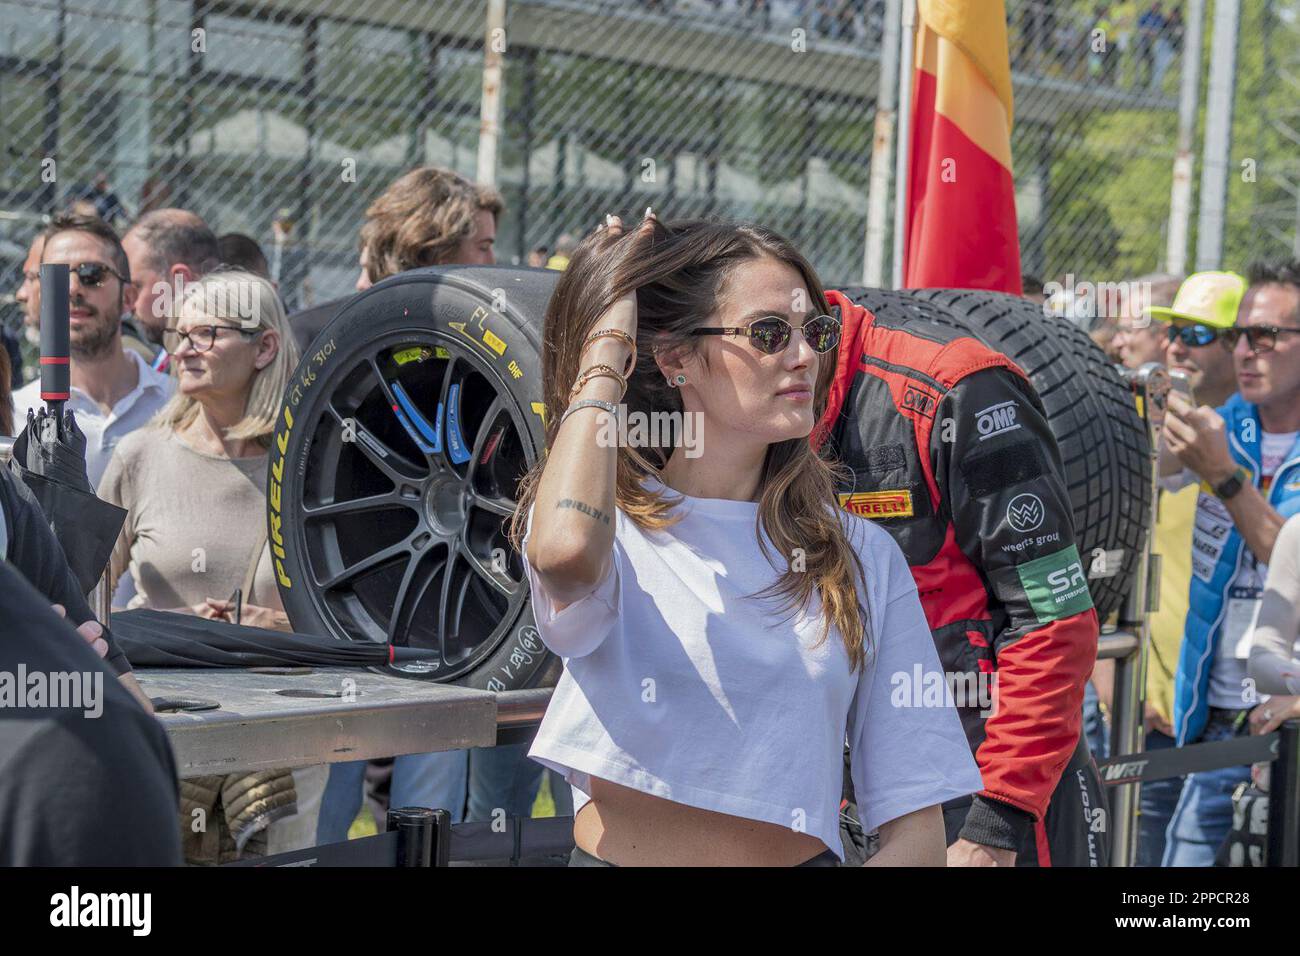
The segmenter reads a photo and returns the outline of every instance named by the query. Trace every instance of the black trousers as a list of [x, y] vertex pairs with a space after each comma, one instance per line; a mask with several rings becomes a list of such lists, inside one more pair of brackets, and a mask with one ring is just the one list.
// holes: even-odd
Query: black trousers
[[[1110, 859], [1109, 810], [1104, 785], [1085, 741], [1082, 737], [1052, 796], [1044, 819], [1033, 824], [1017, 852], [1017, 866], [1107, 867]], [[950, 846], [957, 839], [970, 805], [968, 800], [944, 805], [944, 818], [947, 841]]]
[[[601, 859], [575, 846], [571, 854], [568, 866], [573, 867], [613, 867], [618, 865]], [[802, 867], [840, 866], [839, 859], [832, 850], [828, 849], [822, 853], [796, 866]]]
[[[1032, 826], [1021, 846], [1017, 848], [1017, 866], [1042, 866], [1107, 867], [1110, 859], [1109, 810], [1104, 784], [1082, 736], [1051, 798], [1045, 818]], [[856, 807], [850, 802], [841, 813], [841, 834], [846, 852], [846, 866], [859, 865], [873, 853], [875, 849], [858, 824]], [[951, 846], [958, 838], [971, 804], [971, 797], [943, 804], [946, 843]]]

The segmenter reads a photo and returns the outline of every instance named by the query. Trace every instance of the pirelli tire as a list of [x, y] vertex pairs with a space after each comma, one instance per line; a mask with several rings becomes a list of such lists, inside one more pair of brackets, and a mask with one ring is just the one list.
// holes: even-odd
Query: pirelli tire
[[558, 274], [544, 270], [465, 266], [414, 270], [386, 280], [352, 299], [307, 349], [285, 392], [271, 449], [267, 522], [281, 597], [294, 630], [350, 640], [439, 649], [432, 666], [402, 668], [425, 679], [496, 691], [552, 685], [560, 674], [559, 660], [547, 652], [537, 634], [521, 560], [504, 535], [519, 479], [544, 447], [540, 358], [542, 317]]
[[888, 291], [850, 287], [841, 292], [878, 315], [908, 315], [943, 326], [964, 330], [1011, 358], [1028, 375], [1042, 401], [1062, 456], [1072, 508], [1078, 549], [1089, 572], [1089, 584], [1095, 606], [1102, 621], [1121, 607], [1136, 573], [1150, 501], [1150, 462], [1144, 428], [1128, 385], [1086, 333], [1070, 322], [1044, 315], [1040, 306], [1018, 297], [989, 291], [940, 289]]

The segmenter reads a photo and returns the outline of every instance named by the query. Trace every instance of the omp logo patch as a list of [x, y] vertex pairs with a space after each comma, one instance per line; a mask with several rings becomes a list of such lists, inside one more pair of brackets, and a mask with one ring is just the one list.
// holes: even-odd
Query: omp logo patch
[[1018, 429], [1022, 427], [1017, 421], [1018, 407], [1014, 401], [1006, 401], [977, 412], [976, 427], [980, 437], [981, 442]]
[[1025, 594], [1039, 622], [1045, 623], [1085, 611], [1093, 606], [1084, 570], [1076, 546], [1072, 546], [1015, 567]]
[[841, 507], [855, 514], [869, 518], [882, 518], [911, 517], [914, 513], [911, 491], [906, 489], [845, 494], [839, 494], [838, 499]]
[[1045, 515], [1044, 505], [1036, 495], [1024, 493], [1013, 498], [1008, 505], [1007, 514], [1007, 522], [1012, 529], [1022, 534], [1032, 532], [1042, 525]]
[[927, 417], [932, 417], [937, 405], [937, 397], [913, 385], [908, 385], [904, 393], [902, 403], [903, 408], [913, 410]]

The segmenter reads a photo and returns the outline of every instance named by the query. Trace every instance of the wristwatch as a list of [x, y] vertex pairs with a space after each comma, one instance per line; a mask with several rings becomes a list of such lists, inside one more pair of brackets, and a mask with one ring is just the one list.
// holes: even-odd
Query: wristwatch
[[1227, 500], [1235, 496], [1249, 480], [1249, 473], [1243, 468], [1238, 466], [1230, 477], [1213, 488], [1215, 496], [1222, 500]]

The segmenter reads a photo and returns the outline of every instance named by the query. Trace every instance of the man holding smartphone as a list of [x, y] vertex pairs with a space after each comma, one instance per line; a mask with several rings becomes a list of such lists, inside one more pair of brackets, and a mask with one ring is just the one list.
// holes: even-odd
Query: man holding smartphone
[[[1251, 308], [1246, 279], [1234, 273], [1204, 272], [1187, 277], [1172, 297], [1145, 309], [1146, 337], [1161, 344], [1160, 358], [1175, 379], [1174, 388], [1193, 405], [1221, 406], [1237, 388], [1232, 353], [1223, 346], [1220, 335]], [[1175, 677], [1189, 604], [1188, 593], [1192, 570], [1192, 540], [1199, 488], [1190, 484], [1177, 491], [1160, 490], [1153, 546], [1161, 561], [1159, 607], [1151, 616], [1144, 722], [1144, 750], [1161, 750], [1177, 746], [1173, 726]], [[1164, 854], [1167, 829], [1183, 787], [1180, 777], [1142, 783], [1138, 831], [1137, 866], [1159, 867]], [[1111, 686], [1102, 686], [1102, 695], [1109, 704]], [[1153, 287], [1150, 299], [1158, 299]]]
[[[1257, 700], [1246, 670], [1252, 624], [1259, 608], [1268, 561], [1283, 521], [1300, 511], [1300, 261], [1253, 266], [1250, 276], [1250, 302], [1236, 326], [1221, 329], [1218, 338], [1233, 357], [1238, 389], [1218, 410], [1204, 404], [1197, 407], [1176, 393], [1170, 395], [1164, 427], [1160, 468], [1163, 487], [1173, 489], [1200, 482], [1193, 539], [1189, 607], [1175, 684], [1174, 730], [1179, 745], [1228, 738], [1244, 730], [1247, 713]], [[1232, 792], [1237, 782], [1249, 779], [1248, 766], [1189, 774], [1168, 830], [1163, 866], [1209, 866], [1231, 826]]]

